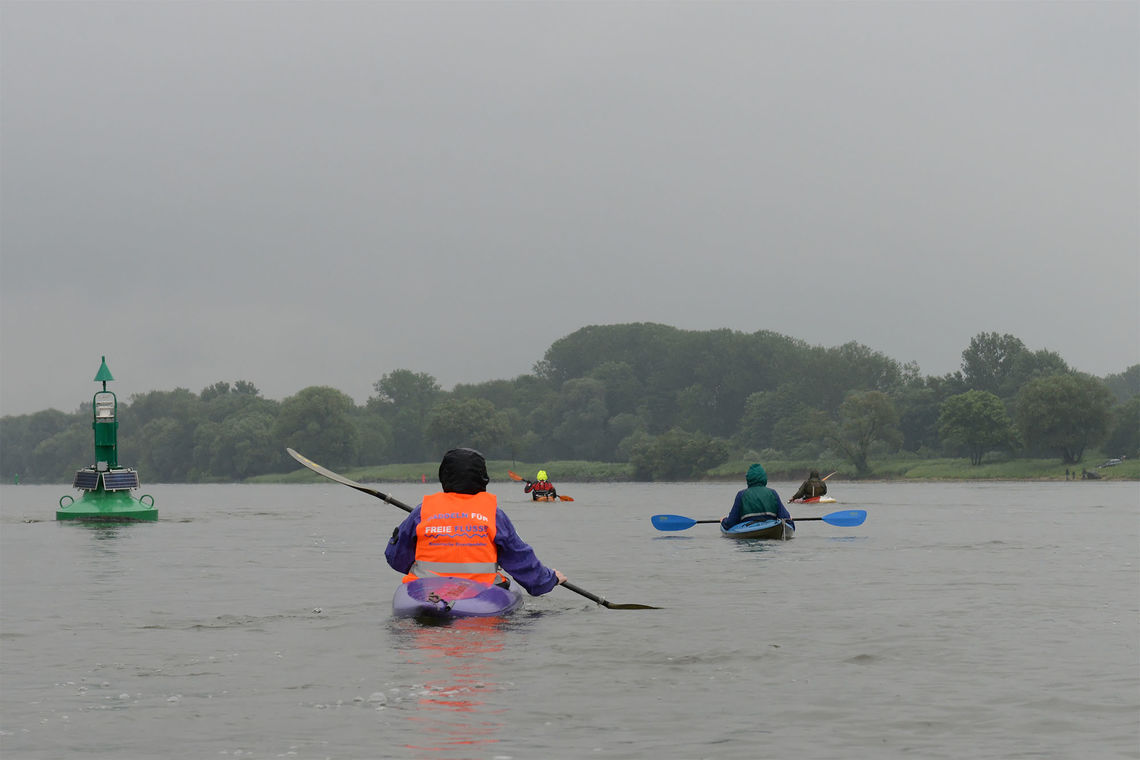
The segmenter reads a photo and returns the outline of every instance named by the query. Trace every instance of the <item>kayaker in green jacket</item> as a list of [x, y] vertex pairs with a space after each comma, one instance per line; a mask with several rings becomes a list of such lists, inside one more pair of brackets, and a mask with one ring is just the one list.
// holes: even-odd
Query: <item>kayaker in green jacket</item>
[[786, 519], [794, 528], [794, 523], [783, 502], [775, 490], [767, 487], [767, 473], [761, 464], [753, 463], [746, 473], [747, 488], [737, 493], [732, 507], [728, 515], [721, 520], [722, 527], [726, 530], [747, 519]]

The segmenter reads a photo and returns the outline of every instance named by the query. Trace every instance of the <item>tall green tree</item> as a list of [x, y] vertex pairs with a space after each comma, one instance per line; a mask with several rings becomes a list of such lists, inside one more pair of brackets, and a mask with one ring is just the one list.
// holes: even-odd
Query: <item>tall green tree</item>
[[612, 415], [624, 413], [636, 414], [642, 403], [643, 388], [631, 365], [624, 361], [607, 361], [597, 366], [589, 373], [589, 377], [602, 383], [605, 391], [606, 406]]
[[889, 396], [881, 391], [863, 391], [850, 393], [840, 407], [837, 422], [831, 424], [825, 434], [827, 439], [856, 468], [856, 477], [865, 477], [872, 472], [869, 459], [872, 445], [879, 441], [890, 447], [896, 447], [902, 443], [902, 434], [898, 427], [898, 415]]
[[284, 466], [286, 457], [282, 447], [273, 434], [279, 402], [262, 398], [256, 387], [248, 381], [238, 381], [233, 384], [226, 381], [220, 381], [202, 390], [199, 396], [199, 412], [201, 419], [193, 434], [193, 459], [197, 478], [238, 480], [277, 470]]
[[647, 382], [650, 378], [673, 374], [677, 361], [681, 359], [684, 332], [674, 327], [653, 323], [632, 323], [616, 325], [596, 325], [584, 327], [554, 342], [547, 350], [542, 360], [535, 365], [535, 375], [560, 385], [568, 380], [589, 375], [599, 365], [612, 361], [624, 361], [631, 366], [641, 382]]
[[1109, 427], [1112, 396], [1104, 382], [1087, 374], [1072, 373], [1039, 378], [1025, 385], [1017, 395], [1015, 419], [1026, 445], [1033, 449], [1058, 451], [1064, 464], [1075, 464], [1080, 462], [1087, 447], [1095, 445], [1104, 439]]
[[72, 426], [54, 434], [43, 440], [33, 449], [32, 457], [37, 466], [31, 473], [34, 479], [48, 481], [65, 480], [70, 481], [78, 469], [93, 464], [93, 431], [82, 429], [78, 426]]
[[856, 342], [850, 342], [837, 347], [804, 347], [799, 353], [801, 360], [798, 367], [781, 378], [781, 388], [790, 388], [796, 399], [807, 406], [835, 414], [849, 392], [873, 390], [891, 394], [903, 383], [902, 369], [895, 360]]
[[434, 405], [443, 397], [443, 393], [435, 378], [428, 373], [418, 373], [405, 369], [398, 369], [384, 376], [373, 385], [378, 394], [367, 401], [370, 407], [389, 421], [392, 439], [392, 456], [395, 462], [417, 462], [436, 458], [426, 435], [428, 415]]
[[815, 458], [826, 449], [826, 441], [818, 432], [827, 429], [832, 417], [825, 412], [800, 404], [794, 413], [779, 420], [774, 427], [771, 444], [774, 449], [790, 458], [803, 459]]
[[972, 466], [980, 465], [984, 454], [992, 449], [1010, 445], [1015, 439], [1014, 425], [1000, 399], [992, 392], [972, 390], [948, 398], [942, 404], [938, 424], [939, 434], [944, 442], [963, 447], [967, 450]]
[[367, 404], [355, 409], [352, 420], [357, 432], [357, 453], [355, 465], [371, 465], [392, 461], [393, 438], [390, 420], [374, 405]]
[[231, 384], [227, 381], [219, 381], [203, 389], [199, 395], [200, 400], [204, 402], [208, 402], [215, 399], [230, 394], [232, 390]]
[[1140, 396], [1133, 396], [1130, 400], [1118, 405], [1113, 409], [1111, 426], [1109, 434], [1104, 443], [1105, 452], [1111, 457], [1125, 456], [1131, 458], [1140, 457]]
[[969, 347], [962, 352], [961, 370], [968, 389], [987, 391], [1001, 397], [1010, 390], [1006, 381], [1014, 371], [1017, 361], [1027, 350], [1025, 344], [1013, 335], [992, 332], [977, 334], [970, 342]]
[[1104, 380], [1118, 401], [1124, 402], [1136, 396], [1140, 396], [1140, 364], [1134, 364], [1120, 373], [1107, 375]]
[[555, 445], [555, 454], [561, 458], [577, 459], [608, 458], [604, 451], [607, 438], [607, 422], [610, 416], [606, 403], [605, 385], [601, 381], [590, 378], [579, 378], [564, 383], [558, 396], [555, 407], [555, 423], [551, 433], [551, 438]]
[[195, 477], [194, 441], [195, 431], [205, 420], [203, 405], [198, 395], [184, 388], [176, 388], [171, 391], [155, 391], [131, 396], [129, 404], [119, 406], [118, 452], [120, 465], [137, 467], [141, 479], [151, 482], [191, 482]]
[[673, 420], [680, 427], [684, 429], [709, 433], [713, 434], [713, 424], [717, 409], [717, 400], [715, 391], [700, 384], [696, 383], [675, 391], [675, 395]]
[[794, 384], [785, 384], [774, 390], [753, 393], [747, 398], [738, 430], [737, 440], [741, 448], [759, 450], [775, 446], [775, 432], [777, 425], [786, 419], [794, 421], [801, 419], [801, 415], [804, 405], [799, 399], [800, 395]]
[[727, 441], [701, 433], [694, 433], [675, 428], [659, 436], [647, 436], [632, 446], [630, 460], [636, 478], [653, 481], [686, 479], [701, 476], [710, 469], [726, 462], [730, 453]]
[[290, 447], [315, 460], [334, 468], [352, 464], [355, 460], [358, 441], [358, 432], [353, 420], [354, 401], [350, 397], [337, 389], [326, 386], [310, 386], [282, 401], [274, 429], [274, 435], [282, 447]]
[[[90, 403], [85, 403], [78, 412], [70, 414], [54, 409], [43, 410], [29, 415], [5, 416], [0, 422], [0, 471], [5, 482], [12, 482], [17, 475], [23, 483], [54, 482], [65, 476], [69, 479], [73, 472], [68, 472], [75, 457], [70, 445], [63, 445], [64, 439], [76, 436], [75, 440], [82, 440], [86, 435], [86, 451], [77, 467], [89, 465], [94, 454], [91, 409]], [[56, 439], [49, 446], [44, 443], [51, 439]]]
[[1014, 359], [1012, 369], [1001, 388], [998, 395], [1005, 401], [1011, 401], [1021, 387], [1033, 379], [1052, 375], [1069, 373], [1071, 370], [1059, 354], [1046, 350], [1030, 351], [1026, 350]]
[[137, 459], [125, 458], [120, 448], [119, 464], [126, 466], [134, 465], [143, 478], [151, 482], [171, 483], [191, 481], [191, 474], [194, 470], [193, 453], [193, 438], [196, 424], [187, 424], [172, 416], [164, 416], [151, 419], [138, 429], [134, 440], [145, 441], [145, 445], [139, 445]]
[[613, 416], [607, 422], [607, 445], [606, 449], [610, 454], [607, 461], [620, 462], [628, 462], [633, 443], [637, 437], [646, 433], [647, 426], [643, 416], [624, 412]]
[[219, 422], [231, 417], [248, 413], [259, 412], [275, 417], [279, 402], [263, 398], [254, 385], [240, 380], [234, 385], [223, 381], [207, 387], [199, 394], [200, 414], [207, 419]]
[[202, 477], [213, 479], [221, 478], [239, 480], [273, 471], [284, 464], [284, 450], [275, 434], [275, 417], [269, 412], [255, 409], [231, 415], [218, 422], [207, 420], [197, 427], [194, 436], [194, 459]]
[[893, 398], [899, 417], [899, 427], [903, 435], [902, 449], [912, 452], [937, 449], [940, 444], [938, 421], [942, 399], [937, 381], [929, 383], [923, 382], [909, 383], [896, 394]]
[[450, 449], [458, 447], [474, 448], [486, 454], [496, 451], [507, 441], [509, 433], [509, 423], [507, 415], [497, 411], [492, 403], [484, 399], [451, 399], [439, 401], [428, 414], [426, 429], [427, 437], [438, 453], [437, 458]]

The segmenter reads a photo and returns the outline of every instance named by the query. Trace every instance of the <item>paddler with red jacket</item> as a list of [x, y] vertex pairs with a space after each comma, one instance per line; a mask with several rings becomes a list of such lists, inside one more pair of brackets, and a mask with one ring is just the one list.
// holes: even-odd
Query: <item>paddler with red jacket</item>
[[537, 500], [541, 497], [551, 500], [556, 500], [558, 495], [554, 486], [549, 480], [545, 470], [538, 470], [535, 482], [527, 481], [523, 492], [532, 494], [532, 500]]
[[385, 551], [385, 557], [391, 568], [405, 574], [404, 583], [420, 577], [443, 576], [468, 578], [486, 583], [508, 584], [507, 574], [532, 595], [543, 595], [567, 580], [564, 574], [543, 564], [529, 545], [519, 537], [507, 515], [497, 505], [497, 498], [485, 490], [489, 481], [484, 456], [471, 448], [458, 448], [446, 452], [439, 469], [439, 478], [443, 492], [428, 495], [393, 532]]

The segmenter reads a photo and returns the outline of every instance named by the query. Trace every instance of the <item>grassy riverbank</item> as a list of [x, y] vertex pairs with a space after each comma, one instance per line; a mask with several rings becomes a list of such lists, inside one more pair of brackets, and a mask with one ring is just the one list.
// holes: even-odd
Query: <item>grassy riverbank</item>
[[[869, 480], [931, 481], [1010, 480], [1065, 481], [1067, 468], [1071, 478], [1079, 479], [1082, 468], [1099, 474], [1103, 480], [1140, 480], [1140, 460], [1126, 460], [1119, 465], [1097, 469], [1096, 465], [1106, 461], [1100, 457], [1089, 458], [1080, 465], [1067, 467], [1055, 459], [1016, 459], [988, 462], [972, 467], [966, 459], [918, 459], [911, 457], [898, 457], [872, 461], [874, 471]], [[531, 479], [539, 468], [547, 470], [556, 486], [559, 482], [616, 482], [632, 480], [632, 468], [629, 464], [577, 461], [551, 461], [543, 463], [528, 463], [506, 460], [490, 460], [487, 467], [493, 483], [510, 481], [508, 470]], [[438, 462], [429, 463], [391, 464], [338, 470], [342, 475], [361, 482], [378, 483], [437, 483]], [[772, 460], [763, 462], [771, 481], [801, 481], [811, 469], [818, 469], [823, 476], [835, 471], [830, 481], [854, 480], [854, 471], [850, 464], [841, 461]], [[709, 471], [703, 480], [722, 481], [743, 481], [743, 474], [753, 460], [729, 462]], [[247, 481], [254, 483], [304, 483], [321, 481], [321, 477], [299, 467], [289, 474], [260, 476]]]
[[[1080, 479], [1082, 469], [1099, 474], [1103, 480], [1140, 480], [1140, 460], [1129, 460], [1115, 466], [1097, 469], [1096, 465], [1106, 460], [1097, 457], [1080, 465], [1065, 465], [1054, 459], [1015, 459], [987, 462], [973, 467], [968, 460], [957, 458], [921, 459], [909, 457], [898, 457], [872, 461], [873, 472], [867, 480], [952, 481], [991, 480], [1035, 480], [1040, 481]], [[789, 461], [776, 460], [771, 462], [763, 462], [771, 480], [802, 480], [810, 469], [818, 469], [822, 475], [836, 471], [831, 480], [854, 480], [854, 468], [847, 462]], [[724, 464], [709, 473], [711, 478], [738, 477], [746, 470], [749, 462], [737, 461]]]

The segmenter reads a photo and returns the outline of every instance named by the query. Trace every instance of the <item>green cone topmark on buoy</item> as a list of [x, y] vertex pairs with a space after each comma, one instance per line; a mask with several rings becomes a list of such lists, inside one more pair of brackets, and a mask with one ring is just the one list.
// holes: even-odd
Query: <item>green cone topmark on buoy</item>
[[72, 487], [83, 493], [78, 500], [69, 495], [61, 496], [56, 514], [57, 520], [110, 521], [156, 521], [158, 515], [153, 498], [147, 493], [136, 499], [129, 492], [140, 487], [138, 475], [134, 469], [119, 466], [117, 455], [117, 398], [113, 392], [107, 390], [107, 382], [114, 380], [104, 358], [94, 381], [102, 383], [102, 389], [93, 396], [93, 423], [95, 454], [95, 464], [77, 471]]

